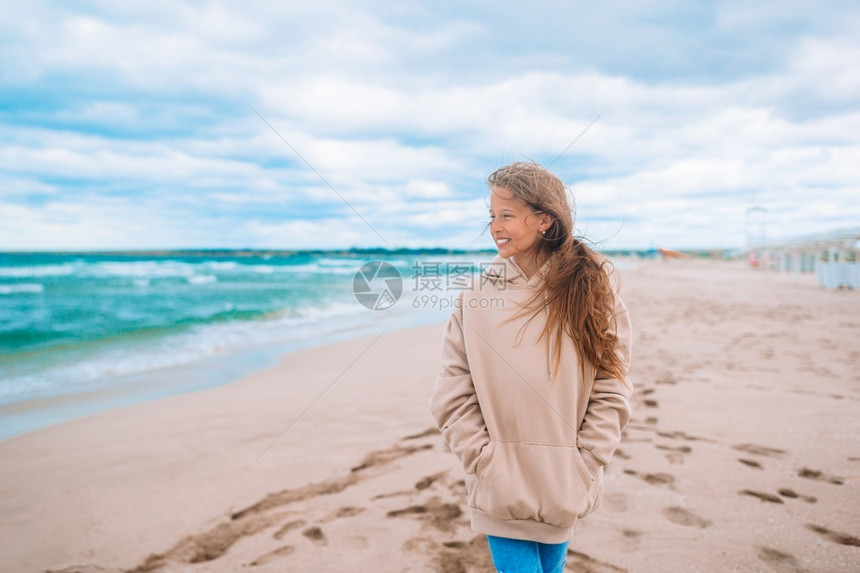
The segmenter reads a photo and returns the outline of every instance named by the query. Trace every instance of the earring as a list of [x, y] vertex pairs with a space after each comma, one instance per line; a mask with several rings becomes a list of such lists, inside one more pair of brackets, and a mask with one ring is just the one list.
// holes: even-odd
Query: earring
[[547, 230], [544, 230], [540, 232], [542, 233], [540, 234], [545, 235], [546, 231]]

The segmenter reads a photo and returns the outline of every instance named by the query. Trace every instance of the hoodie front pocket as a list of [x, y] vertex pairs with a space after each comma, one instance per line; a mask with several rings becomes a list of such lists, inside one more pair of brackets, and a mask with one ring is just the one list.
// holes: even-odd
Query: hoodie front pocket
[[495, 518], [502, 520], [534, 520], [565, 528], [572, 527], [580, 515], [586, 512], [593, 503], [591, 489], [594, 479], [590, 476], [577, 448], [572, 446], [514, 442], [493, 442], [492, 447], [480, 461], [469, 504]]

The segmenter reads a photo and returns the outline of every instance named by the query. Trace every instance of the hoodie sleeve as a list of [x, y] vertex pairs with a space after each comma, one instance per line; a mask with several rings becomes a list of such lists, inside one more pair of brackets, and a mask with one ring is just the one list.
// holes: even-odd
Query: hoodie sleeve
[[[577, 446], [585, 452], [583, 456], [587, 463], [594, 469], [609, 462], [620, 441], [622, 432], [631, 417], [630, 399], [633, 393], [632, 389], [622, 380], [611, 377], [603, 371], [598, 371], [593, 386], [584, 418], [578, 433]], [[614, 312], [614, 332], [616, 336], [616, 344], [615, 351], [629, 370], [631, 355], [631, 326], [630, 319], [626, 306], [616, 292]]]
[[467, 473], [474, 473], [478, 458], [482, 449], [489, 441], [489, 436], [473, 383], [465, 348], [463, 328], [462, 296], [447, 323], [442, 350], [442, 369], [435, 380], [431, 401], [431, 413], [446, 442], [454, 454], [458, 456]]

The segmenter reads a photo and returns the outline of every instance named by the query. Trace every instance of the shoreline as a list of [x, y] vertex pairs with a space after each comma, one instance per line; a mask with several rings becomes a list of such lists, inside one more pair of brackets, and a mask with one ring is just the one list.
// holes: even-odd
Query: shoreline
[[[374, 363], [385, 359], [386, 347], [399, 346], [403, 357], [410, 340], [438, 339], [440, 346], [443, 323], [434, 323], [305, 349], [282, 356], [278, 365], [216, 388], [127, 406], [45, 428], [0, 442], [0, 489], [11, 494], [0, 501], [0, 510], [8, 517], [1, 526], [4, 540], [25, 539], [36, 544], [27, 551], [22, 543], [2, 548], [14, 570], [39, 570], [76, 564], [62, 559], [69, 545], [105, 560], [118, 570], [131, 569], [156, 549], [168, 545], [185, 531], [218, 518], [227, 506], [235, 509], [254, 503], [261, 492], [323, 480], [348, 467], [377, 445], [428, 427], [425, 400], [411, 400], [414, 415], [382, 422], [358, 400], [375, 390], [362, 387], [354, 372], [364, 375], [375, 370]], [[439, 360], [437, 351], [419, 355], [426, 367]], [[154, 529], [146, 525], [161, 516], [173, 516]], [[93, 540], [87, 530], [113, 533]], [[390, 373], [385, 386], [395, 386], [399, 378]], [[315, 435], [314, 426], [322, 424], [328, 431]], [[65, 484], [59, 490], [50, 485], [56, 479]], [[329, 433], [337, 427], [345, 430], [337, 437]], [[286, 381], [285, 372], [301, 375]], [[13, 500], [29, 499], [25, 508]], [[296, 421], [285, 434], [284, 429], [294, 417]], [[174, 509], [182, 508], [177, 520]], [[423, 344], [414, 345], [419, 354]]]
[[89, 390], [63, 394], [56, 394], [0, 404], [0, 417], [4, 420], [0, 432], [0, 442], [57, 425], [133, 405], [206, 390], [238, 382], [247, 377], [276, 366], [284, 356], [310, 348], [328, 346], [342, 341], [363, 337], [378, 330], [380, 325], [393, 320], [399, 322], [395, 329], [400, 330], [446, 320], [447, 316], [418, 312], [407, 314], [392, 314], [384, 313], [366, 323], [351, 324], [341, 329], [330, 329], [310, 339], [296, 339], [263, 343], [232, 349], [224, 353], [198, 358], [192, 362], [158, 369], [142, 373], [117, 376], [108, 384]]
[[[108, 411], [0, 442], [0, 543], [9, 568], [24, 571], [223, 571], [251, 567], [260, 571], [305, 570], [378, 570], [383, 562], [393, 571], [484, 571], [487, 566], [486, 542], [468, 528], [461, 469], [432, 426], [428, 399], [439, 364], [444, 323], [386, 331], [290, 353], [272, 367], [223, 386]], [[603, 507], [576, 527], [568, 566], [599, 571], [716, 570], [850, 570], [859, 553], [860, 518], [853, 510], [860, 502], [860, 454], [853, 438], [860, 433], [856, 340], [860, 325], [853, 317], [859, 293], [822, 291], [810, 278], [762, 274], [733, 263], [656, 261], [622, 269], [622, 295], [634, 318], [634, 416], [608, 469]]]

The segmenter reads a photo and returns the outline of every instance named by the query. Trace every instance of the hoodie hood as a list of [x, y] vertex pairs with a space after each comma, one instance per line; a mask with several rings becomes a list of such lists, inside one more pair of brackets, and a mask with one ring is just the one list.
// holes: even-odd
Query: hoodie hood
[[[531, 278], [527, 278], [525, 273], [516, 263], [513, 257], [503, 258], [497, 254], [488, 265], [483, 274], [487, 281], [491, 283], [500, 290], [510, 289], [520, 289], [530, 286], [537, 288], [545, 275], [548, 264], [547, 260]], [[545, 348], [544, 357], [544, 364], [546, 372], [554, 381], [557, 377], [557, 372], [552, 371], [549, 339], [541, 342]], [[546, 321], [549, 316], [549, 312], [546, 304], [541, 309]], [[546, 303], [546, 292], [544, 293], [544, 302]], [[552, 340], [552, 332], [548, 337]]]
[[483, 272], [483, 275], [487, 281], [501, 288], [503, 284], [507, 286], [523, 287], [531, 283], [537, 284], [543, 277], [546, 271], [548, 261], [544, 263], [541, 267], [531, 278], [527, 278], [525, 274], [512, 257], [506, 259], [497, 254], [487, 266]]

